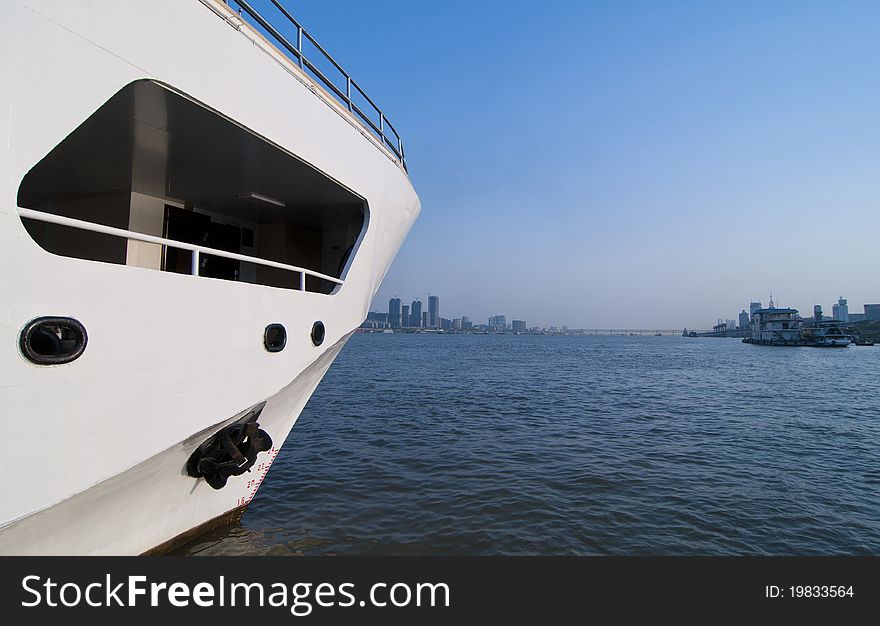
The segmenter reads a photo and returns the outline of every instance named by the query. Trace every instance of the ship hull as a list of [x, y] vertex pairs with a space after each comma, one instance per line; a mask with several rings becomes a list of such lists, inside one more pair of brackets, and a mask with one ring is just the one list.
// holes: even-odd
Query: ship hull
[[847, 337], [845, 338], [824, 338], [816, 339], [813, 345], [817, 347], [846, 348], [851, 344], [851, 338]]
[[[281, 441], [259, 457], [251, 471], [231, 479], [227, 486], [219, 490], [212, 489], [204, 480], [195, 480], [183, 471], [189, 457], [200, 443], [226, 422], [210, 426], [203, 431], [116, 475], [37, 513], [28, 516], [0, 532], [0, 552], [5, 554], [54, 555], [119, 555], [167, 551], [211, 528], [235, 519], [247, 506], [266, 477], [279, 451]], [[268, 399], [260, 417], [260, 426], [277, 437], [289, 432], [306, 402], [345, 342], [343, 339], [322, 355], [287, 386]]]
[[[18, 443], [0, 458], [0, 554], [142, 554], [242, 509], [254, 495], [305, 404], [349, 336], [364, 319], [373, 296], [421, 207], [403, 166], [293, 66], [222, 17], [219, 3], [193, 1], [138, 3], [5, 2], [1, 70], [9, 89], [0, 90], [0, 107], [8, 117], [6, 141], [0, 142], [0, 293], [0, 399], [7, 440]], [[362, 198], [369, 212], [340, 286], [330, 294], [277, 288], [59, 256], [39, 247], [27, 232], [17, 209], [18, 188], [30, 169], [123, 87], [144, 79], [166, 85], [219, 113]], [[208, 437], [264, 401], [258, 424], [272, 438], [273, 448], [259, 454], [251, 471], [234, 477], [220, 490], [186, 473], [187, 458]], [[88, 346], [76, 361], [61, 365], [34, 365], [18, 349], [22, 328], [39, 316], [70, 316], [88, 329]], [[264, 329], [271, 324], [283, 324], [288, 336], [285, 350], [272, 354], [264, 347]], [[309, 334], [318, 320], [327, 331], [318, 346]]]

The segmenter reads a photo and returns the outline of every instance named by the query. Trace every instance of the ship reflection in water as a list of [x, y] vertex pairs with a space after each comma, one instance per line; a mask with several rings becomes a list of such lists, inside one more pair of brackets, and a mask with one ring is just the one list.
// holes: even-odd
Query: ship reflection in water
[[696, 341], [679, 337], [368, 334], [353, 336], [293, 429], [298, 445], [283, 447], [268, 477], [239, 525], [198, 539], [183, 554], [382, 554], [403, 555], [706, 554], [875, 554], [880, 552], [880, 495], [876, 459], [880, 457], [879, 387], [880, 363], [872, 350], [759, 350], [736, 341]]

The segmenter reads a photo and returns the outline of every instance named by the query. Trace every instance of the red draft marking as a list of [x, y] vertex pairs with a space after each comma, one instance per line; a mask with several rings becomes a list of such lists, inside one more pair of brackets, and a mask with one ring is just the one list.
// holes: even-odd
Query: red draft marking
[[273, 446], [269, 452], [269, 459], [258, 466], [257, 471], [260, 474], [255, 483], [253, 480], [248, 482], [247, 488], [250, 489], [251, 484], [253, 484], [253, 488], [248, 495], [239, 499], [239, 506], [249, 504], [256, 494], [256, 493], [266, 476], [279, 451], [280, 450]]

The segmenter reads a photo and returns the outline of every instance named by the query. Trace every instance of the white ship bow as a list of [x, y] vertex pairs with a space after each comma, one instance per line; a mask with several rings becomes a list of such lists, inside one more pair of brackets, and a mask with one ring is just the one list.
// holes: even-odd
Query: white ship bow
[[[7, 440], [16, 443], [1, 459], [0, 554], [137, 554], [164, 547], [242, 510], [254, 495], [304, 405], [339, 351], [366, 315], [371, 299], [421, 208], [405, 170], [402, 143], [381, 111], [370, 109], [343, 89], [341, 98], [264, 29], [255, 28], [223, 3], [210, 0], [82, 3], [26, 0], [4, 3], [0, 103], [8, 131], [0, 147], [0, 260], [3, 264], [0, 315], [0, 401]], [[186, 469], [200, 446], [242, 417], [255, 420], [272, 445], [257, 452], [249, 469], [217, 488]]]

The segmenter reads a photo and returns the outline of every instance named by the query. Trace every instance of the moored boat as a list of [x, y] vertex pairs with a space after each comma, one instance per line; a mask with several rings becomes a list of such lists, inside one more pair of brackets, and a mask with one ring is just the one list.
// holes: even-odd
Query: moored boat
[[[2, 303], [0, 307], [0, 402], [11, 447], [0, 460], [4, 498], [0, 508], [0, 554], [133, 554], [163, 550], [240, 514], [257, 492], [299, 414], [331, 363], [361, 322], [391, 262], [421, 209], [407, 172], [403, 144], [385, 114], [279, 2], [264, 3], [273, 15], [260, 14], [247, 2], [211, 0], [93, 3], [26, 0], [4, 1], [0, 103], [8, 121], [7, 139], [0, 144], [0, 239]], [[330, 64], [341, 71], [341, 88], [317, 68]]]
[[750, 328], [749, 343], [759, 345], [782, 346], [790, 346], [803, 345], [800, 334], [801, 328], [801, 321], [797, 309], [789, 308], [779, 308], [775, 307], [771, 298], [769, 307], [756, 309], [752, 314]]
[[852, 337], [848, 334], [838, 325], [827, 324], [822, 326], [808, 327], [803, 330], [802, 337], [806, 344], [817, 347], [848, 347], [852, 341]]
[[802, 327], [801, 336], [806, 345], [817, 347], [848, 347], [852, 341], [852, 337], [846, 330], [843, 322], [833, 319], [829, 320], [823, 316], [821, 305], [815, 305], [813, 318], [804, 322]]

